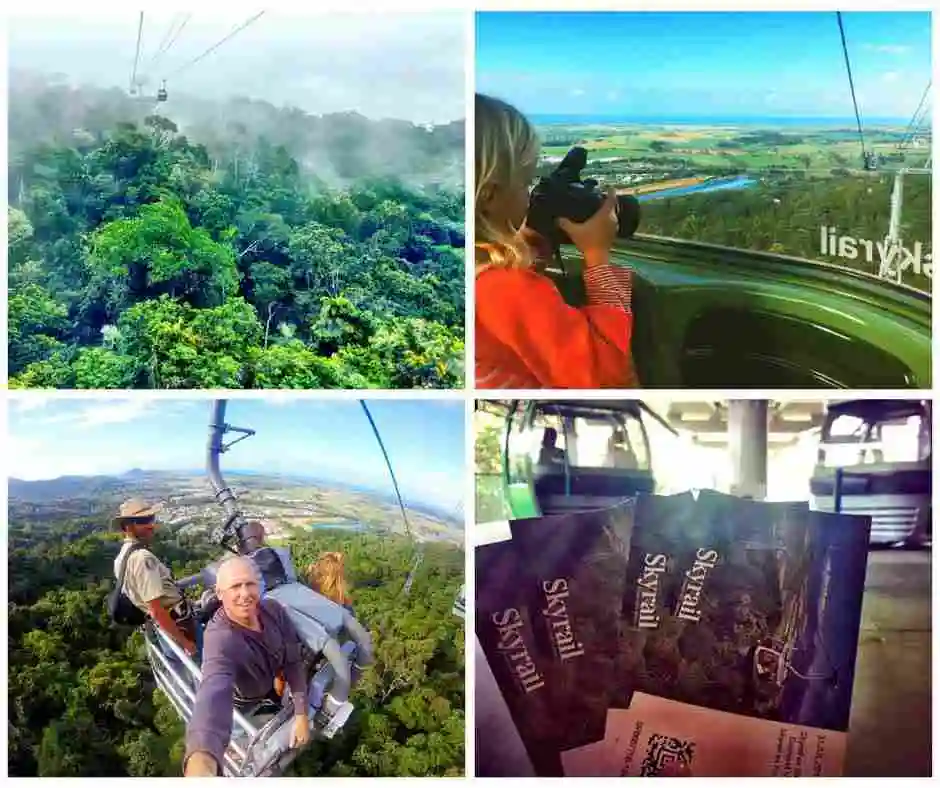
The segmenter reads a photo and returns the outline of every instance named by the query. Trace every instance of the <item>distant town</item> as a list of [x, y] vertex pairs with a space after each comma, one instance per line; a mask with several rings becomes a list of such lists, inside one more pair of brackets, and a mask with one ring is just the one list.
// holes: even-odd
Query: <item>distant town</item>
[[[105, 524], [122, 499], [135, 495], [164, 503], [159, 522], [186, 537], [205, 538], [222, 520], [222, 513], [203, 476], [159, 471], [135, 471], [119, 476], [69, 477], [39, 481], [10, 480], [9, 504], [11, 525], [41, 527], [42, 523], [67, 518], [97, 518], [99, 527]], [[261, 521], [272, 540], [288, 538], [292, 530], [320, 527], [333, 527], [405, 534], [406, 528], [397, 502], [363, 490], [330, 486], [326, 483], [265, 476], [240, 476], [232, 474], [228, 479], [246, 516]], [[463, 543], [463, 522], [406, 506], [410, 534], [417, 540]]]

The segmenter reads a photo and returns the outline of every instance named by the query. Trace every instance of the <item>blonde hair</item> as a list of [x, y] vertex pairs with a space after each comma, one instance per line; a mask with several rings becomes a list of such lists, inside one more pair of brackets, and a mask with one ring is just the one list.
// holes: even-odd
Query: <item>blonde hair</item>
[[337, 604], [343, 605], [349, 602], [345, 577], [344, 556], [339, 552], [328, 552], [323, 554], [307, 568], [308, 581], [319, 593]]
[[501, 100], [477, 93], [475, 97], [475, 247], [486, 252], [488, 260], [476, 265], [477, 274], [491, 266], [520, 268], [530, 266], [533, 258], [524, 240], [520, 235], [521, 227], [514, 227], [510, 221], [483, 215], [481, 194], [486, 190], [502, 190], [521, 180], [523, 170], [532, 164], [537, 155], [539, 142], [534, 127], [518, 109]]

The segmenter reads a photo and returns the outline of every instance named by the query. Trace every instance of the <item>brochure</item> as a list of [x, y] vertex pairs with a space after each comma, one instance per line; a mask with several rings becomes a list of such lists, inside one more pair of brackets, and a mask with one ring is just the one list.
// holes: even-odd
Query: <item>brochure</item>
[[[870, 518], [810, 511], [807, 504], [762, 503], [704, 490], [692, 506], [682, 508], [654, 496], [642, 496], [636, 503], [630, 565], [621, 630], [618, 689], [608, 715], [604, 741], [562, 753], [565, 774], [571, 776], [648, 776], [660, 773], [666, 764], [684, 763], [695, 776], [840, 775], [845, 749], [867, 561]], [[664, 555], [663, 583], [657, 586], [639, 566]]]
[[683, 765], [693, 776], [838, 776], [843, 768], [868, 553], [870, 517], [812, 512], [806, 503], [765, 503], [704, 490], [697, 495], [645, 496], [615, 508], [510, 522], [512, 540], [477, 548], [477, 635], [537, 774], [544, 776], [654, 776]]

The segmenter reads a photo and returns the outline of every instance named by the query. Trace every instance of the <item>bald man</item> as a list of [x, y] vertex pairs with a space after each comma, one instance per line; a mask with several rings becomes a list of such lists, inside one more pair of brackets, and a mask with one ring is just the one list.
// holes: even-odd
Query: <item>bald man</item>
[[197, 693], [192, 717], [186, 731], [185, 777], [221, 775], [221, 763], [231, 737], [233, 703], [236, 687], [241, 698], [260, 701], [272, 696], [274, 677], [282, 670], [290, 690], [295, 717], [290, 746], [301, 747], [309, 741], [310, 734], [307, 708], [306, 675], [301, 653], [301, 641], [284, 608], [273, 600], [260, 598], [260, 577], [255, 563], [246, 557], [236, 557], [223, 562], [218, 571], [215, 590], [222, 606], [207, 626], [204, 637], [203, 678]]

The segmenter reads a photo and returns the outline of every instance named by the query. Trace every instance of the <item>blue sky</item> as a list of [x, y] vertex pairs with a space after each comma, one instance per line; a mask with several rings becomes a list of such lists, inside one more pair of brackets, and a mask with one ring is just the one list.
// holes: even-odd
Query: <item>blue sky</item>
[[[135, 468], [150, 470], [190, 470], [204, 467], [210, 400], [136, 398], [54, 399], [45, 397], [10, 401], [8, 473], [16, 478], [39, 479], [70, 475], [116, 474]], [[370, 486], [393, 493], [381, 452], [358, 401], [276, 399], [264, 401], [236, 399], [228, 401], [227, 423], [256, 430], [257, 435], [237, 444], [223, 458], [223, 468], [314, 476]], [[435, 400], [372, 400], [366, 401], [389, 452], [404, 498], [457, 511], [464, 489], [464, 403]]]
[[[476, 90], [506, 99], [528, 114], [595, 114], [629, 116], [854, 116], [836, 14], [832, 12], [516, 13], [493, 12], [477, 14]], [[930, 14], [923, 12], [842, 13], [861, 117], [911, 117], [930, 78]]]

